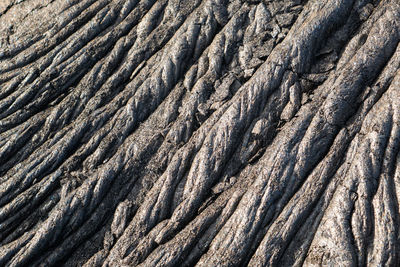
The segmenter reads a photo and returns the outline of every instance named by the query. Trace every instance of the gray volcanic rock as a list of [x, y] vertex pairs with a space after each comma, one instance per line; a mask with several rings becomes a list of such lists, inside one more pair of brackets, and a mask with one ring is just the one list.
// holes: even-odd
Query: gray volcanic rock
[[1, 0], [0, 5], [0, 266], [400, 266], [400, 141], [400, 2], [396, 0], [279, 0], [249, 1], [233, 0]]

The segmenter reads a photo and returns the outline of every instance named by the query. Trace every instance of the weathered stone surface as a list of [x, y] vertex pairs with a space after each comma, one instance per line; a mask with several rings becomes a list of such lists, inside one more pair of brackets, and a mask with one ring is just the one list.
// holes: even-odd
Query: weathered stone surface
[[282, 1], [204, 0], [183, 1], [172, 0], [2, 0], [0, 4], [0, 266], [380, 266], [400, 266], [399, 212], [400, 180], [400, 2], [396, 0], [289, 0]]

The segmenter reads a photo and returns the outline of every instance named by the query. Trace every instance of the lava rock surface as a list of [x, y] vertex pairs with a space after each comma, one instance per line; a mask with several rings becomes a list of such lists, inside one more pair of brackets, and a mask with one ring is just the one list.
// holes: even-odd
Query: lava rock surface
[[400, 266], [400, 44], [400, 2], [396, 0], [257, 0], [0, 0], [0, 266], [393, 266]]

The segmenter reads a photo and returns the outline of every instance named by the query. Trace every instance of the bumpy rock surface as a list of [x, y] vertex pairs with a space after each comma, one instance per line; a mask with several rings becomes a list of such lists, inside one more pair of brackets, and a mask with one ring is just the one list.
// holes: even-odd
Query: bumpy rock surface
[[400, 2], [396, 0], [295, 0], [254, 1], [232, 0], [0, 0], [0, 266], [313, 266], [400, 266], [400, 44]]

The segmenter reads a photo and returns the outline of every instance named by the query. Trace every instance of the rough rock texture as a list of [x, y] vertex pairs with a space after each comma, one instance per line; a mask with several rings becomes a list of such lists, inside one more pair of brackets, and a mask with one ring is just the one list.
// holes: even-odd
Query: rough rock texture
[[253, 1], [231, 0], [0, 0], [0, 266], [317, 266], [400, 266], [400, 44], [400, 2], [396, 0], [294, 0]]

